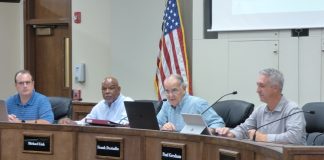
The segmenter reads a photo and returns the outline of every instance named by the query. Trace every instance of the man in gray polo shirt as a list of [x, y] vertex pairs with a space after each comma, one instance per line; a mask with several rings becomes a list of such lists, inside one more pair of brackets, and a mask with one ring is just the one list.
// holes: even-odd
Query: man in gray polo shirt
[[[283, 76], [281, 72], [275, 69], [265, 69], [259, 72], [259, 77], [257, 81], [257, 92], [259, 96], [261, 101], [266, 103], [255, 109], [254, 111], [246, 121], [240, 125], [231, 130], [228, 128], [219, 128], [215, 130], [219, 135], [229, 137], [234, 137], [240, 139], [248, 138], [257, 141], [280, 143], [291, 144], [295, 144], [306, 145], [306, 135], [305, 126], [306, 124], [303, 112], [302, 111], [295, 102], [290, 101], [283, 96], [282, 92], [284, 81]], [[283, 120], [275, 121], [281, 118]], [[274, 121], [277, 122], [270, 123]]]

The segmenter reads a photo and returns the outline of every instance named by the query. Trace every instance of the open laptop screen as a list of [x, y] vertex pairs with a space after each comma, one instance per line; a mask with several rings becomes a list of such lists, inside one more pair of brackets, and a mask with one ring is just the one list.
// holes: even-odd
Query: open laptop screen
[[126, 101], [124, 102], [127, 115], [128, 119], [130, 128], [149, 129], [155, 130], [159, 130], [159, 126], [157, 121], [156, 114], [155, 110], [154, 105], [152, 102], [134, 101]]
[[1, 100], [0, 101], [0, 122], [8, 122], [8, 115], [7, 108], [5, 104], [5, 101]]

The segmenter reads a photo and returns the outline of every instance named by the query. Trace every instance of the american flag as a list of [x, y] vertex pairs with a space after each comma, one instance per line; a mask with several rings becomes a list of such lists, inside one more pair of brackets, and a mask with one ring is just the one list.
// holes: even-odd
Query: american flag
[[164, 79], [171, 74], [177, 74], [183, 77], [184, 81], [187, 85], [187, 92], [192, 95], [192, 89], [190, 77], [188, 67], [188, 62], [184, 35], [184, 31], [181, 19], [179, 4], [177, 0], [168, 0], [166, 6], [163, 19], [163, 25], [162, 27], [163, 31], [162, 36], [160, 40], [159, 46], [160, 50], [159, 54], [157, 58], [157, 69], [155, 79], [155, 87], [158, 95], [158, 99], [160, 100], [165, 98], [163, 84]]

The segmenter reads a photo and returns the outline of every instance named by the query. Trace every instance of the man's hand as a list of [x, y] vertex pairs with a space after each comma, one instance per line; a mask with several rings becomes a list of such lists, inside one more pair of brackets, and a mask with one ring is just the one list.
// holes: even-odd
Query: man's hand
[[255, 135], [255, 141], [261, 141], [266, 142], [267, 140], [267, 134], [264, 134], [260, 132], [255, 130], [256, 129], [250, 129], [252, 130], [248, 130], [248, 134], [250, 139], [253, 140], [254, 133]]
[[17, 123], [21, 123], [21, 119], [20, 121], [16, 116], [17, 115], [11, 114], [9, 115], [8, 116], [8, 121], [10, 122]]
[[226, 137], [230, 137], [234, 138], [236, 136], [232, 133], [231, 133], [229, 128], [225, 127], [221, 128], [216, 128], [215, 131], [217, 135]]
[[176, 131], [176, 129], [174, 125], [172, 123], [168, 122], [169, 123], [166, 123], [162, 126], [161, 130], [172, 131]]
[[58, 123], [58, 124], [69, 125], [77, 125], [77, 123], [69, 118], [63, 118], [59, 120]]

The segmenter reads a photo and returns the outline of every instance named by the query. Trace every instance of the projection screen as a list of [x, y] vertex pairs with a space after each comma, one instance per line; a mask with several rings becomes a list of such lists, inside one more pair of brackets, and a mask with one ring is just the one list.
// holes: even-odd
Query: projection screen
[[212, 0], [212, 18], [211, 27], [208, 31], [229, 31], [252, 30], [262, 30], [285, 29], [312, 28], [324, 28], [324, 0]]

